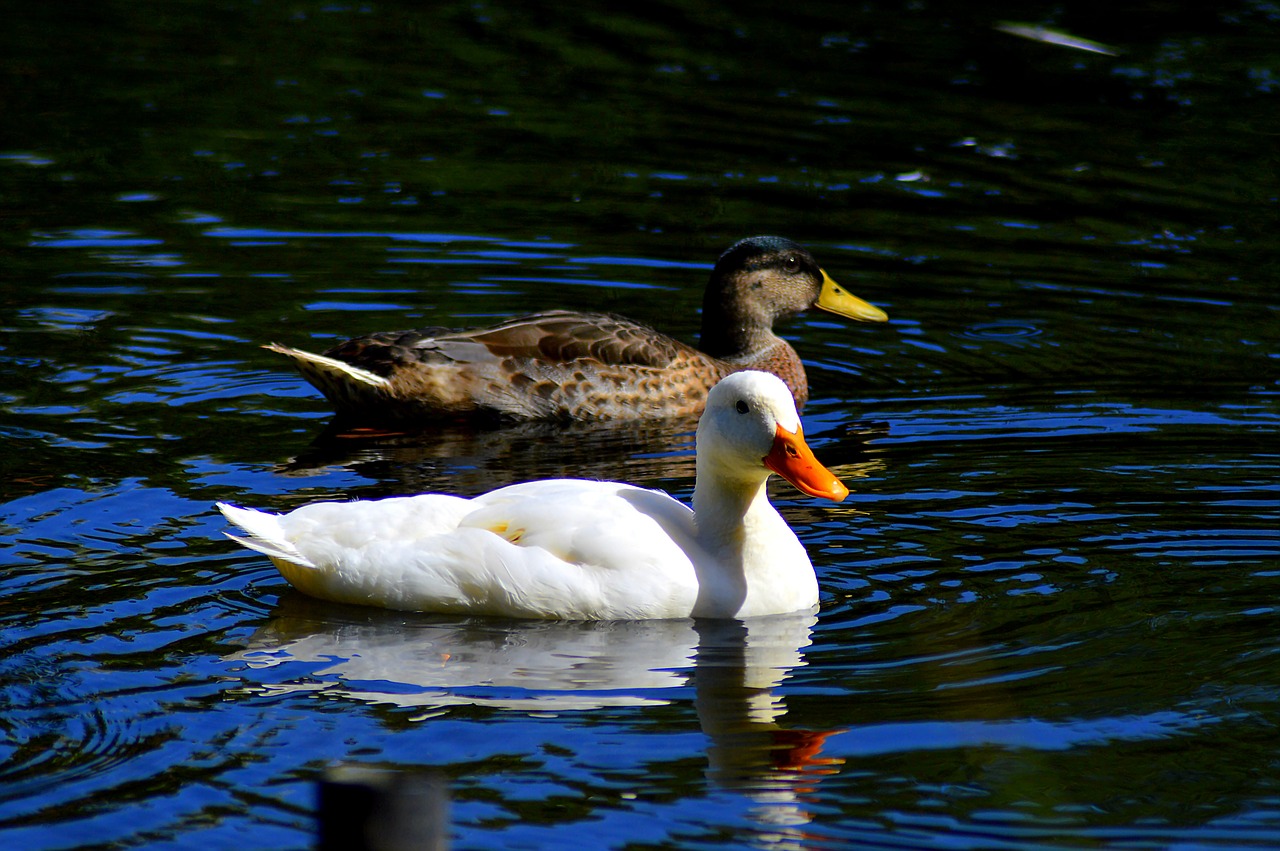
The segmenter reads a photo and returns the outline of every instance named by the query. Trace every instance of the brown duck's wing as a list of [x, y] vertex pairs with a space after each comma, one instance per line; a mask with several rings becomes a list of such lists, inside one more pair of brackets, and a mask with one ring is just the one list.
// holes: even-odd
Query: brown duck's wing
[[582, 360], [605, 366], [669, 369], [686, 362], [711, 361], [708, 356], [645, 325], [609, 314], [550, 311], [512, 319], [489, 327], [459, 331], [440, 328], [428, 328], [397, 332], [382, 332], [347, 341], [324, 354], [389, 378], [397, 370], [418, 366], [494, 363], [514, 364], [533, 361], [566, 364]]
[[326, 368], [324, 376], [314, 374], [318, 367], [289, 352], [305, 375], [342, 411], [359, 417], [422, 420], [443, 416], [495, 416], [512, 419], [593, 420], [697, 415], [702, 409], [707, 391], [724, 375], [744, 367], [727, 364], [639, 323], [615, 315], [552, 311], [512, 319], [490, 327], [458, 331], [435, 328], [373, 334], [340, 344], [318, 359], [348, 364], [375, 380], [350, 381], [341, 369]]

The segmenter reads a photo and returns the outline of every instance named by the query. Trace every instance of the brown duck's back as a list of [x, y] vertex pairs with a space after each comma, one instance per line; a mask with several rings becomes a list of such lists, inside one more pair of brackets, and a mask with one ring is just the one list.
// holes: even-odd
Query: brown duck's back
[[594, 420], [697, 415], [703, 408], [708, 389], [731, 372], [754, 368], [779, 373], [802, 405], [807, 395], [803, 367], [793, 349], [782, 340], [758, 356], [721, 361], [635, 321], [614, 315], [552, 311], [513, 319], [487, 328], [456, 331], [434, 328], [373, 334], [350, 340], [325, 352], [326, 356], [382, 377], [387, 383], [383, 387], [346, 380], [295, 356], [300, 369], [335, 404], [340, 413], [355, 414], [377, 411], [392, 420], [418, 420], [454, 416], [487, 415], [517, 419], [567, 419]]

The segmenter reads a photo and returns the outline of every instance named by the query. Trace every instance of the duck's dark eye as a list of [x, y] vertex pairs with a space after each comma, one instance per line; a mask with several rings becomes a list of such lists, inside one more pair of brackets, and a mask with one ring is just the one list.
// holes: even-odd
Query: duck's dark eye
[[801, 261], [796, 255], [789, 255], [783, 259], [783, 263], [784, 269], [789, 273], [794, 273], [800, 270], [801, 266]]
[[744, 400], [739, 400], [736, 404], [736, 409], [740, 414], [744, 414], [748, 413], [750, 409], [748, 404]]

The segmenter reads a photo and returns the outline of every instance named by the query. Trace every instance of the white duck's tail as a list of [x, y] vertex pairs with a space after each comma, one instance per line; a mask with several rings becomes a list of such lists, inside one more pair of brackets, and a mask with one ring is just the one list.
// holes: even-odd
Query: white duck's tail
[[280, 516], [219, 502], [216, 506], [228, 520], [249, 533], [249, 537], [242, 537], [228, 533], [224, 533], [232, 540], [248, 548], [261, 553], [275, 560], [279, 560], [301, 567], [314, 569], [318, 567], [304, 556], [285, 536]]

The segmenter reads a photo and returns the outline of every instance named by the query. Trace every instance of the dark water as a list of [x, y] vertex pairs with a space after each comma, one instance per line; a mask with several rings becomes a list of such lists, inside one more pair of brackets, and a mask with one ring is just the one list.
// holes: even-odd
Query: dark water
[[[1102, 43], [1106, 54], [1002, 32], [1010, 10], [995, 4], [656, 4], [635, 12], [522, 4], [193, 3], [172, 1], [14, 7], [0, 30], [0, 497], [0, 842], [10, 848], [306, 848], [312, 843], [314, 781], [333, 763], [441, 771], [449, 782], [456, 847], [1176, 848], [1280, 846], [1280, 245], [1276, 229], [1280, 138], [1280, 8], [1270, 3], [1023, 3], [1016, 20]], [[688, 496], [692, 483], [690, 423], [569, 431], [442, 432], [389, 443], [323, 441], [324, 402], [261, 342], [317, 347], [356, 333], [425, 324], [466, 325], [526, 310], [570, 306], [623, 312], [692, 339], [709, 264], [735, 238], [772, 231], [806, 242], [837, 281], [891, 313], [889, 326], [855, 326], [814, 314], [785, 327], [810, 366], [809, 436], [855, 491], [838, 507], [778, 487], [775, 500], [811, 551], [824, 591], [820, 615], [747, 624], [533, 624], [412, 617], [317, 604], [290, 594], [268, 562], [223, 540], [215, 499], [281, 509], [318, 499], [441, 490], [472, 493], [517, 480], [565, 474], [625, 478]]]

